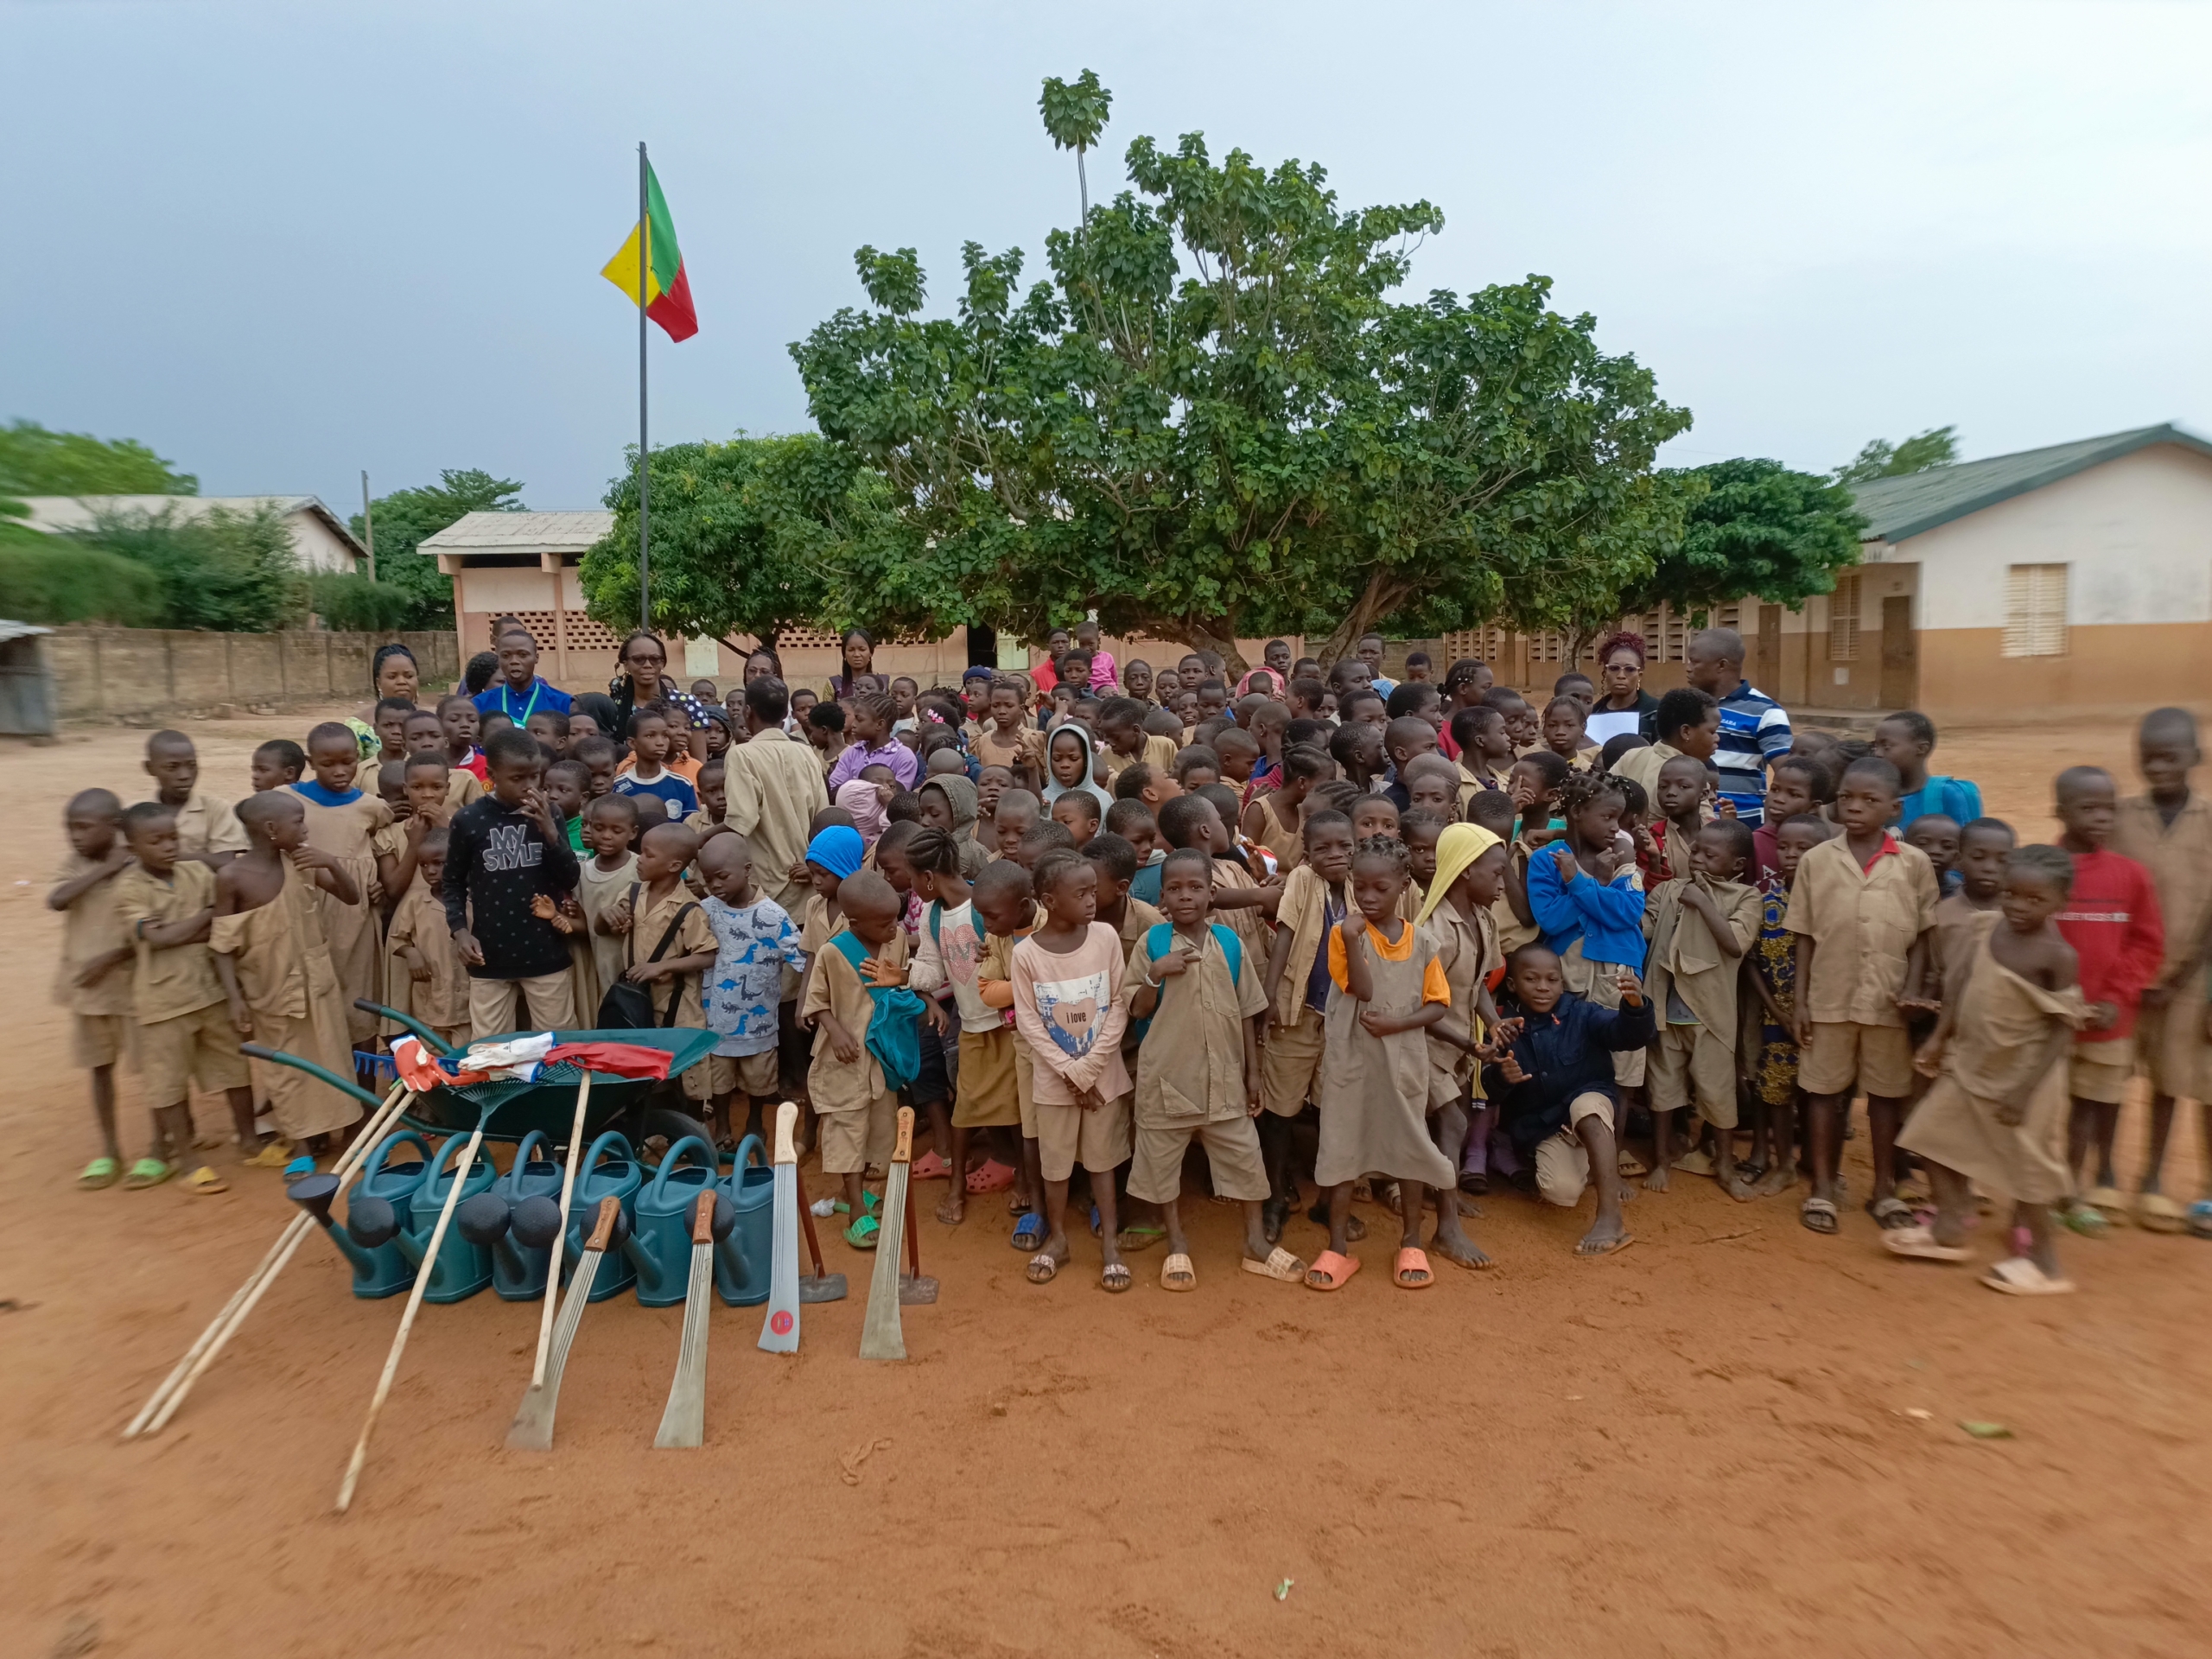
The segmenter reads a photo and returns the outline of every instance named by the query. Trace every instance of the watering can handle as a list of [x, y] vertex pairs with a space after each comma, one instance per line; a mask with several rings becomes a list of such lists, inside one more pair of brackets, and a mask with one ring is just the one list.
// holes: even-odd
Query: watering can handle
[[470, 1147], [473, 1138], [458, 1131], [448, 1136], [440, 1148], [435, 1160], [429, 1172], [429, 1178], [434, 1180], [448, 1163], [452, 1155]]
[[531, 1160], [531, 1150], [534, 1145], [543, 1144], [550, 1148], [550, 1140], [543, 1130], [533, 1129], [527, 1133], [518, 1145], [514, 1156], [514, 1167], [518, 1170], [525, 1167]]
[[678, 1140], [665, 1154], [656, 1172], [649, 1195], [657, 1204], [663, 1198], [667, 1177], [678, 1164], [681, 1155], [689, 1148], [697, 1148], [697, 1159], [708, 1170], [710, 1179], [718, 1173], [712, 1149], [709, 1143], [698, 1137], [687, 1135]]
[[426, 1164], [429, 1161], [431, 1154], [426, 1139], [416, 1130], [405, 1128], [388, 1135], [372, 1149], [361, 1171], [362, 1184], [365, 1187], [369, 1180], [383, 1171], [387, 1155], [394, 1147], [404, 1141], [411, 1142], [420, 1150]]
[[758, 1155], [760, 1166], [768, 1167], [769, 1162], [765, 1144], [758, 1135], [747, 1135], [740, 1143], [734, 1156], [734, 1169], [741, 1173], [747, 1166], [747, 1151]]
[[626, 1161], [633, 1160], [634, 1154], [628, 1140], [618, 1131], [608, 1130], [603, 1133], [592, 1141], [584, 1157], [581, 1168], [587, 1173], [596, 1166], [603, 1153], [610, 1147], [619, 1148], [618, 1156]]

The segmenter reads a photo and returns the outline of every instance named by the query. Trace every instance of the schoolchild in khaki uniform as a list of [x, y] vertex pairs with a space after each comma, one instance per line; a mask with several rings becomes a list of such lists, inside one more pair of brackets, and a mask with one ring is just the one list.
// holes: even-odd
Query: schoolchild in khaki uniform
[[[1440, 1151], [1461, 1170], [1460, 1186], [1469, 1185], [1471, 1171], [1478, 1173], [1480, 1191], [1487, 1188], [1486, 1145], [1491, 1122], [1478, 1063], [1488, 1055], [1487, 1033], [1498, 1021], [1488, 981], [1503, 966], [1491, 908], [1502, 886], [1507, 857], [1502, 839], [1480, 825], [1452, 823], [1438, 837], [1430, 887], [1417, 919], [1433, 937], [1452, 999], [1447, 1014], [1427, 1033], [1431, 1070], [1430, 1131]], [[1442, 1240], [1457, 1243], [1456, 1207], [1448, 1191], [1436, 1194]], [[1475, 1265], [1486, 1259], [1466, 1241]]]
[[1741, 880], [1755, 855], [1751, 828], [1731, 817], [1704, 824], [1685, 849], [1675, 845], [1682, 873], [1657, 885], [1647, 899], [1643, 924], [1649, 946], [1643, 979], [1659, 1027], [1649, 1052], [1649, 1078], [1654, 1124], [1654, 1160], [1644, 1184], [1650, 1192], [1666, 1191], [1673, 1157], [1673, 1113], [1691, 1105], [1714, 1132], [1713, 1151], [1701, 1168], [1740, 1201], [1751, 1196], [1737, 1185], [1733, 1143], [1738, 1118], [1737, 1053], [1739, 1038], [1738, 998], [1742, 957], [1758, 934], [1762, 913], [1758, 893]]
[[349, 728], [327, 721], [310, 731], [307, 747], [313, 778], [289, 786], [305, 805], [309, 845], [338, 858], [361, 898], [345, 904], [326, 887], [317, 890], [331, 954], [346, 1005], [349, 1039], [358, 1046], [367, 1042], [375, 1033], [377, 1017], [351, 1006], [358, 999], [374, 999], [382, 989], [382, 962], [377, 906], [380, 894], [374, 837], [395, 822], [391, 810], [378, 795], [354, 787], [359, 764], [359, 747]]
[[[623, 979], [647, 986], [657, 1026], [705, 1030], [701, 976], [714, 967], [719, 947], [713, 931], [681, 878], [697, 855], [698, 843], [693, 832], [682, 825], [664, 823], [647, 830], [639, 849], [632, 887], [620, 902], [609, 925], [627, 936]], [[710, 1096], [711, 1067], [698, 1065], [683, 1074], [683, 1089], [686, 1099], [703, 1103]]]
[[423, 1021], [448, 1047], [465, 1043], [470, 1033], [467, 978], [448, 929], [441, 890], [447, 851], [447, 830], [437, 827], [419, 838], [413, 848], [415, 873], [391, 918], [387, 931], [389, 1007]]
[[115, 1122], [114, 1067], [130, 1047], [131, 974], [123, 971], [137, 955], [117, 908], [116, 878], [131, 865], [130, 852], [120, 836], [122, 807], [111, 791], [92, 788], [73, 797], [65, 810], [65, 827], [72, 850], [57, 872], [47, 906], [65, 914], [61, 957], [53, 988], [53, 1001], [71, 1011], [74, 1063], [86, 1070], [103, 1149], [79, 1177], [78, 1185], [86, 1189], [105, 1188], [122, 1178], [122, 1162]]
[[[136, 804], [123, 815], [123, 827], [136, 863], [115, 877], [115, 912], [137, 954], [130, 993], [137, 1032], [136, 1058], [150, 1105], [154, 1132], [153, 1151], [132, 1166], [124, 1185], [137, 1189], [156, 1185], [181, 1172], [193, 1145], [188, 1091], [194, 1080], [204, 1091], [227, 1093], [238, 1144], [250, 1154], [255, 1144], [254, 1112], [249, 1077], [207, 944], [217, 875], [203, 863], [179, 860], [173, 811], [152, 802]], [[227, 1190], [212, 1169], [200, 1166], [185, 1179], [188, 1190], [207, 1195]]]
[[198, 789], [199, 765], [194, 747], [187, 735], [171, 729], [154, 733], [147, 741], [144, 770], [156, 782], [157, 802], [170, 808], [175, 816], [181, 856], [217, 866], [245, 849], [245, 838], [230, 800], [208, 794]]
[[1794, 1034], [1801, 1050], [1800, 1084], [1807, 1097], [1807, 1140], [1814, 1189], [1800, 1210], [1806, 1228], [1827, 1235], [1839, 1230], [1835, 1194], [1845, 1116], [1854, 1085], [1866, 1092], [1874, 1186], [1866, 1211], [1885, 1229], [1911, 1225], [1911, 1211], [1895, 1196], [1893, 1144], [1912, 1085], [1912, 1061], [1904, 1017], [1928, 1006], [1916, 993], [1940, 893], [1928, 856], [1888, 830], [1899, 792], [1898, 773], [1888, 762], [1870, 756], [1851, 763], [1840, 782], [1835, 808], [1847, 832], [1804, 854], [1791, 893], [1787, 925], [1796, 938]]
[[864, 972], [826, 941], [810, 965], [798, 1018], [816, 1031], [808, 1090], [817, 1118], [823, 1171], [842, 1179], [843, 1211], [852, 1217], [843, 1236], [855, 1249], [877, 1249], [880, 1226], [862, 1179], [870, 1162], [887, 1162], [895, 1129], [896, 1093], [867, 1042], [875, 1007], [873, 988], [904, 985], [907, 973], [907, 941], [900, 920], [901, 901], [887, 880], [873, 871], [857, 871], [841, 880], [837, 896], [841, 922], [830, 936], [849, 931], [866, 950]]
[[[1020, 1176], [1009, 1206], [1019, 1217], [1011, 1243], [1014, 1249], [1035, 1253], [1047, 1235], [1035, 1118], [1033, 1057], [1015, 1027], [1011, 961], [1014, 946], [1031, 933], [1045, 914], [1033, 899], [1030, 878], [1017, 861], [1003, 860], [990, 864], [975, 883], [975, 902], [988, 930], [976, 967], [978, 995], [985, 1005], [1001, 1011], [1001, 1029], [1011, 1078], [1011, 1100], [1020, 1144]], [[997, 1076], [989, 1056], [979, 1057], [988, 1075]], [[995, 1093], [995, 1112], [1004, 1113], [1007, 1096]], [[969, 1077], [969, 1057], [963, 1050], [961, 1077]]]
[[1329, 984], [1324, 946], [1331, 929], [1346, 915], [1351, 900], [1347, 885], [1353, 850], [1352, 821], [1342, 811], [1325, 810], [1306, 812], [1302, 825], [1304, 857], [1287, 879], [1264, 979], [1271, 1001], [1268, 1027], [1262, 1054], [1262, 1116], [1258, 1127], [1270, 1182], [1270, 1196], [1263, 1206], [1263, 1233], [1271, 1243], [1278, 1240], [1299, 1192], [1291, 1168], [1291, 1121], [1303, 1113], [1323, 1058], [1323, 1025]]

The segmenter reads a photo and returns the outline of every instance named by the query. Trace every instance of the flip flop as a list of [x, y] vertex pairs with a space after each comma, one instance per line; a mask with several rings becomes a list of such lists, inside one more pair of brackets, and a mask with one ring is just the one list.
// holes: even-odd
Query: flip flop
[[982, 1195], [1008, 1189], [1014, 1185], [1018, 1178], [1017, 1172], [1009, 1166], [994, 1160], [989, 1160], [968, 1173], [965, 1182], [967, 1191], [972, 1195]]
[[1908, 1228], [1915, 1224], [1913, 1212], [1910, 1205], [1893, 1195], [1877, 1199], [1871, 1199], [1863, 1208], [1885, 1231]]
[[143, 1190], [163, 1184], [178, 1173], [176, 1167], [161, 1160], [148, 1157], [140, 1159], [132, 1164], [124, 1180], [126, 1190]]
[[1632, 1154], [1624, 1149], [1618, 1152], [1617, 1160], [1617, 1173], [1623, 1179], [1631, 1179], [1649, 1173], [1649, 1166]]
[[90, 1161], [75, 1182], [79, 1190], [101, 1190], [114, 1185], [123, 1174], [119, 1160], [112, 1157], [100, 1156]]
[[2139, 1224], [2147, 1230], [2161, 1233], [2177, 1233], [2184, 1230], [2187, 1224], [2185, 1209], [2176, 1201], [2160, 1193], [2146, 1192], [2137, 1195], [2135, 1214]]
[[1463, 1171], [1458, 1180], [1458, 1191], [1473, 1197], [1487, 1196], [1489, 1189], [1488, 1173], [1482, 1171]]
[[1032, 1211], [1022, 1216], [1017, 1224], [1011, 1239], [1012, 1249], [1033, 1252], [1040, 1248], [1048, 1233], [1046, 1220], [1040, 1212]]
[[1837, 1205], [1830, 1200], [1808, 1196], [1801, 1205], [1801, 1224], [1817, 1234], [1832, 1236], [1840, 1230]]
[[292, 1147], [283, 1140], [274, 1140], [264, 1145], [252, 1155], [240, 1160], [240, 1167], [283, 1170], [296, 1155]]
[[1592, 1243], [1586, 1239], [1579, 1241], [1573, 1253], [1580, 1257], [1593, 1258], [1617, 1253], [1626, 1249], [1634, 1243], [1634, 1236], [1624, 1232], [1615, 1238]]
[[1915, 1225], [1886, 1231], [1881, 1235], [1881, 1243], [1886, 1250], [1900, 1257], [1955, 1263], [1968, 1260], [1972, 1252], [1962, 1247], [1943, 1245], [1937, 1241], [1931, 1229], [1923, 1225]]
[[[951, 1166], [933, 1149], [912, 1161], [910, 1167], [910, 1181], [949, 1179]], [[969, 1191], [973, 1192], [979, 1190], [973, 1186], [971, 1176]]]
[[[864, 1188], [862, 1206], [863, 1218], [874, 1218], [880, 1202], [880, 1194]], [[830, 1214], [848, 1214], [851, 1211], [849, 1202], [842, 1198], [832, 1199]]]
[[1392, 1275], [1394, 1282], [1400, 1288], [1413, 1290], [1426, 1288], [1433, 1283], [1434, 1276], [1424, 1251], [1415, 1247], [1405, 1247], [1398, 1251], [1395, 1259]]
[[1671, 1167], [1674, 1172], [1689, 1175], [1712, 1177], [1715, 1172], [1711, 1156], [1700, 1148], [1691, 1150], [1672, 1163]]
[[1058, 1271], [1058, 1262], [1049, 1254], [1039, 1252], [1033, 1256], [1025, 1268], [1027, 1278], [1033, 1284], [1042, 1285], [1051, 1282]]
[[1133, 1285], [1133, 1275], [1126, 1262], [1114, 1262], [1103, 1267], [1100, 1280], [1101, 1287], [1109, 1293], [1118, 1294], [1127, 1292]]
[[2115, 1225], [2124, 1224], [2128, 1217], [2129, 1207], [2125, 1195], [2115, 1187], [2103, 1186], [2091, 1191], [2084, 1196], [2084, 1201], [2105, 1215], [2107, 1220]]
[[1163, 1290], [1178, 1293], [1186, 1293], [1196, 1289], [1197, 1281], [1194, 1267], [1188, 1254], [1169, 1254], [1163, 1261], [1160, 1274], [1160, 1285]]
[[2191, 1204], [2187, 1211], [2187, 1224], [2190, 1231], [2199, 1237], [2212, 1238], [2212, 1199], [2201, 1199]]
[[1149, 1224], [1137, 1224], [1121, 1229], [1117, 1234], [1118, 1246], [1126, 1252], [1140, 1252], [1164, 1241], [1166, 1237], [1165, 1228]]
[[2085, 1203], [2077, 1201], [2062, 1210], [2057, 1217], [2061, 1224], [2079, 1236], [2088, 1239], [2101, 1239], [2107, 1236], [2111, 1229], [2111, 1221], [2102, 1211]]
[[2071, 1294], [2076, 1287], [2073, 1281], [2049, 1277], [2028, 1257], [2011, 1257], [1995, 1263], [1980, 1277], [1980, 1281], [1991, 1289], [2007, 1294], [2033, 1296]]
[[1263, 1262], [1246, 1256], [1240, 1259], [1243, 1271], [1267, 1277], [1277, 1281], [1294, 1283], [1304, 1280], [1308, 1265], [1287, 1249], [1276, 1247]]
[[181, 1183], [184, 1189], [197, 1195], [210, 1196], [228, 1192], [227, 1185], [211, 1167], [202, 1166], [192, 1172]]
[[843, 1230], [842, 1236], [849, 1245], [858, 1250], [874, 1250], [877, 1247], [880, 1224], [874, 1215], [863, 1215]]
[[1315, 1258], [1305, 1275], [1305, 1284], [1317, 1291], [1333, 1292], [1341, 1289], [1360, 1269], [1360, 1260], [1327, 1249]]
[[313, 1157], [303, 1154], [295, 1158], [286, 1165], [283, 1173], [283, 1179], [287, 1185], [315, 1173], [315, 1161]]

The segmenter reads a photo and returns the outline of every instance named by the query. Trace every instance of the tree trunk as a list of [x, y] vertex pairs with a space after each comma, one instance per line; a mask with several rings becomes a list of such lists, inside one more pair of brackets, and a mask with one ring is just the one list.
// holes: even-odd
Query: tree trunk
[[1381, 568], [1372, 572], [1361, 594], [1347, 615], [1318, 650], [1313, 652], [1320, 661], [1325, 671], [1355, 646], [1361, 637], [1372, 631], [1376, 619], [1387, 614], [1402, 602], [1410, 590], [1406, 585], [1389, 582]]
[[1236, 645], [1235, 620], [1225, 616], [1201, 619], [1165, 615], [1137, 618], [1142, 632], [1182, 644], [1193, 652], [1211, 651], [1224, 658], [1225, 677], [1231, 685], [1247, 672], [1250, 665], [1242, 656]]

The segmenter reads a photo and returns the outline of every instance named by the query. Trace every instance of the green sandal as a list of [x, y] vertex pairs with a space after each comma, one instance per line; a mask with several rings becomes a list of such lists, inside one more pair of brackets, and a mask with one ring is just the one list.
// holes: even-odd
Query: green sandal
[[77, 1179], [76, 1185], [81, 1190], [102, 1190], [115, 1185], [123, 1174], [119, 1160], [112, 1157], [102, 1156], [92, 1160]]
[[175, 1166], [158, 1159], [149, 1157], [135, 1161], [123, 1182], [127, 1190], [143, 1190], [161, 1185], [172, 1178], [177, 1172]]
[[[880, 1202], [880, 1195], [863, 1188], [863, 1217], [874, 1217], [878, 1211]], [[833, 1213], [850, 1214], [850, 1207], [847, 1200], [840, 1198], [834, 1200]]]
[[849, 1245], [858, 1250], [874, 1250], [877, 1247], [880, 1224], [874, 1215], [864, 1215], [843, 1230], [843, 1237]]

